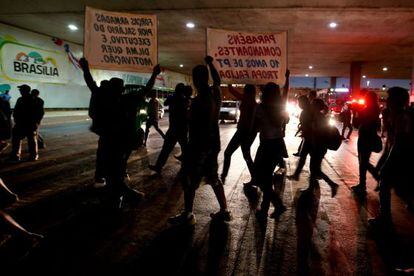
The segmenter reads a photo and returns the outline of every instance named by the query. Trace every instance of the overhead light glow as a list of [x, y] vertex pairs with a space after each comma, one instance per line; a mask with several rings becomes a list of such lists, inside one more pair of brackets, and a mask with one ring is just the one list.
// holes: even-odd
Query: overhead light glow
[[383, 67], [382, 70], [384, 71], [388, 71], [388, 68], [387, 67]]
[[188, 22], [186, 25], [187, 28], [194, 28], [195, 26], [196, 25], [192, 22]]
[[363, 74], [362, 78], [366, 78], [365, 74], [364, 76]]
[[79, 29], [78, 28], [77, 26], [73, 24], [69, 24], [68, 27], [71, 31], [75, 31]]
[[336, 28], [338, 24], [335, 22], [331, 22], [330, 24], [329, 22], [329, 27], [332, 28]]
[[309, 69], [313, 69], [313, 66], [311, 65], [308, 66]]
[[305, 77], [309, 77], [309, 74], [305, 74]]
[[181, 64], [178, 66], [182, 68], [182, 67], [185, 65]]

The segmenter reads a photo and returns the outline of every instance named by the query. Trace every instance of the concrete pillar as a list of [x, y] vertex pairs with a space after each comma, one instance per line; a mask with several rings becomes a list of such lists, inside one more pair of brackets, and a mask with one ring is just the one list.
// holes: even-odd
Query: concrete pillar
[[330, 77], [330, 88], [334, 88], [335, 90], [337, 82], [337, 77]]
[[317, 88], [317, 79], [315, 76], [313, 79], [313, 90], [316, 90]]
[[362, 62], [358, 61], [353, 61], [355, 62], [351, 62], [350, 77], [350, 91], [351, 95], [358, 95], [360, 91], [361, 77]]

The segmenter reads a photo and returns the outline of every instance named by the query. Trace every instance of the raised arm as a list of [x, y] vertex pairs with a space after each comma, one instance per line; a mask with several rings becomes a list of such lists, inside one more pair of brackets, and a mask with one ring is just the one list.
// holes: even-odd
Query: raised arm
[[155, 83], [156, 77], [161, 73], [161, 69], [159, 64], [157, 64], [153, 69], [152, 75], [151, 76], [144, 89], [144, 94], [147, 95], [152, 89]]
[[282, 98], [286, 103], [288, 99], [289, 83], [290, 72], [287, 68], [285, 75], [285, 84], [283, 88], [283, 93]]
[[206, 56], [205, 58], [205, 62], [206, 62], [210, 70], [213, 81], [214, 86], [220, 86], [221, 82], [221, 80], [219, 74], [213, 64], [213, 58], [210, 56]]
[[96, 91], [98, 87], [93, 79], [92, 75], [91, 75], [88, 62], [85, 58], [81, 58], [79, 61], [79, 63], [83, 71], [84, 75], [84, 79], [88, 87], [91, 91], [92, 92]]
[[229, 92], [238, 100], [241, 101], [243, 98], [243, 94], [241, 93], [231, 85], [229, 83], [228, 88]]

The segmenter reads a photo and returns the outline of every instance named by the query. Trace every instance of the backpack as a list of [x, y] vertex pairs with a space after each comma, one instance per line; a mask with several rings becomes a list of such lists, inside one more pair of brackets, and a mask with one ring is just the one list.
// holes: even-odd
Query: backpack
[[327, 126], [326, 131], [326, 145], [329, 150], [336, 151], [340, 146], [342, 142], [342, 137], [339, 131], [336, 126]]

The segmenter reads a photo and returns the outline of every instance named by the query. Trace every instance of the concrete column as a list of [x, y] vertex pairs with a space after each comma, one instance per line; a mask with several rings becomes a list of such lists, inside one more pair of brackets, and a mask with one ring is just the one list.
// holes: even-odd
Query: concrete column
[[315, 76], [313, 79], [313, 90], [316, 90], [317, 88], [317, 79]]
[[337, 77], [330, 77], [330, 88], [334, 88], [335, 90], [337, 82]]
[[353, 61], [355, 62], [351, 62], [350, 77], [350, 91], [351, 95], [358, 95], [360, 91], [361, 77], [362, 62], [358, 61]]

